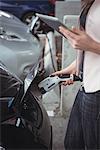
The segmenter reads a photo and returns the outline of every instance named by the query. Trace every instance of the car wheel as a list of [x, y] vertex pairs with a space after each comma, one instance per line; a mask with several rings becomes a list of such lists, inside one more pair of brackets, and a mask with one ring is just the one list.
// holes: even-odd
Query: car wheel
[[[0, 139], [1, 141], [0, 142], [2, 143], [2, 147], [6, 147], [6, 149], [7, 150], [20, 150], [18, 149], [23, 150], [21, 149], [26, 150], [26, 149], [28, 150], [32, 149], [33, 150], [48, 150], [48, 148], [42, 144], [41, 145], [38, 141], [37, 144], [34, 140], [34, 136], [33, 135], [28, 129], [20, 127], [17, 127], [13, 125], [9, 124], [5, 124], [1, 125], [1, 139]], [[0, 149], [1, 150], [5, 150], [5, 149]]]

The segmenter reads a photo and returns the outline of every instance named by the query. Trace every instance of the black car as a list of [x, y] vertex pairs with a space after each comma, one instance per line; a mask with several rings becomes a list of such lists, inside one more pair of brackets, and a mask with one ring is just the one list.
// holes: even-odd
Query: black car
[[52, 130], [49, 118], [41, 100], [41, 93], [39, 94], [39, 90], [35, 81], [37, 77], [39, 66], [39, 61], [41, 54], [42, 46], [39, 40], [34, 36], [30, 32], [28, 26], [23, 23], [16, 17], [7, 13], [0, 11], [0, 68], [0, 149], [13, 150], [17, 149], [24, 150], [28, 150], [32, 149], [35, 150], [40, 149], [47, 150], [51, 150], [52, 144]]

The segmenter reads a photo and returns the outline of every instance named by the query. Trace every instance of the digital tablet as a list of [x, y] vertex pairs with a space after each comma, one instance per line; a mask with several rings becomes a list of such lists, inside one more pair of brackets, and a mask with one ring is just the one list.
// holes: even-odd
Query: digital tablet
[[59, 27], [62, 26], [68, 29], [69, 31], [70, 29], [68, 27], [61, 22], [59, 20], [57, 17], [54, 17], [50, 16], [37, 13], [36, 12], [36, 17], [37, 15], [40, 19], [41, 20], [49, 26], [61, 34], [59, 30]]

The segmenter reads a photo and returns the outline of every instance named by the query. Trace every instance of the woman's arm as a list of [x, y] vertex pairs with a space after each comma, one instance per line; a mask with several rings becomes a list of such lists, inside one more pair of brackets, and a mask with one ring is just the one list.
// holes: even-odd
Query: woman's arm
[[59, 71], [53, 73], [53, 75], [67, 74], [76, 74], [76, 60], [74, 61], [67, 67]]

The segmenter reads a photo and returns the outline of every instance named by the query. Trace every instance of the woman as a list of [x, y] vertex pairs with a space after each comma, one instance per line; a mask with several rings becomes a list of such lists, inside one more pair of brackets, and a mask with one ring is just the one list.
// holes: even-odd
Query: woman
[[[80, 29], [74, 28], [73, 27], [72, 32], [68, 30], [63, 27], [60, 27], [59, 30], [68, 40], [69, 41], [73, 48], [77, 50], [77, 58], [71, 65], [64, 69], [60, 71], [58, 71], [52, 74], [58, 75], [61, 74], [74, 74], [79, 75], [82, 70], [83, 74], [83, 87], [78, 93], [75, 100], [70, 116], [66, 134], [65, 139], [65, 149], [68, 150], [96, 150], [100, 150], [100, 29], [99, 31], [100, 23], [100, 0], [82, 0], [82, 9], [80, 17]], [[71, 84], [74, 82], [70, 80], [65, 82], [64, 81], [64, 85]]]

